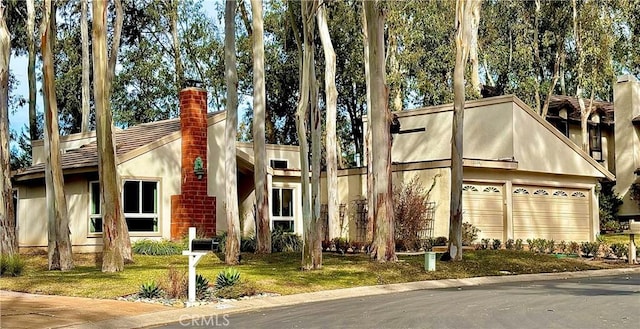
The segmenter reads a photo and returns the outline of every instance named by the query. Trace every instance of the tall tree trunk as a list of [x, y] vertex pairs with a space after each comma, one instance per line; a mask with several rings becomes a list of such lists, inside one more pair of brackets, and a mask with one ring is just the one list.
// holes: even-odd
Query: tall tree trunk
[[397, 43], [397, 36], [390, 33], [388, 43], [389, 43], [388, 50], [389, 65], [391, 70], [390, 75], [392, 80], [391, 87], [393, 98], [392, 105], [393, 103], [393, 111], [401, 111], [403, 106], [402, 91], [402, 79], [400, 71], [400, 65], [397, 59], [398, 46]]
[[[304, 234], [303, 238], [302, 269], [309, 270], [315, 268], [315, 248], [316, 232], [315, 200], [316, 192], [314, 187], [312, 187], [312, 196], [309, 192], [309, 169], [307, 131], [306, 125], [309, 118], [309, 114], [312, 109], [314, 100], [315, 76], [314, 64], [313, 31], [309, 25], [314, 23], [313, 18], [313, 10], [314, 5], [308, 1], [303, 1], [301, 5], [303, 28], [303, 55], [301, 88], [296, 117], [297, 128], [300, 145], [300, 156], [302, 171], [302, 192], [303, 226]], [[314, 125], [315, 121], [313, 117], [314, 113], [311, 113], [311, 125]], [[314, 135], [314, 129], [312, 126], [312, 143], [316, 138]], [[315, 163], [314, 163], [312, 168], [315, 172]], [[312, 145], [315, 153], [315, 145]], [[315, 157], [311, 161], [315, 162]], [[315, 182], [311, 184], [313, 186]]]
[[170, 9], [171, 11], [169, 15], [170, 21], [170, 27], [172, 39], [174, 55], [174, 61], [176, 76], [176, 91], [179, 92], [182, 88], [182, 84], [184, 80], [183, 67], [181, 58], [180, 45], [180, 40], [178, 36], [178, 30], [177, 26], [178, 18], [178, 0], [170, 0]]
[[0, 55], [0, 168], [2, 168], [2, 177], [0, 177], [0, 253], [3, 255], [13, 255], [18, 253], [18, 245], [16, 237], [15, 212], [13, 205], [13, 193], [11, 179], [9, 141], [9, 114], [8, 110], [10, 53], [11, 45], [11, 36], [7, 27], [3, 1], [0, 0], [0, 48], [2, 52]]
[[385, 80], [384, 32], [385, 18], [379, 1], [364, 1], [363, 5], [367, 21], [367, 29], [369, 44], [369, 60], [371, 103], [370, 104], [372, 140], [372, 145], [376, 145], [372, 150], [372, 158], [374, 181], [372, 193], [375, 197], [374, 216], [376, 222], [375, 227], [372, 257], [381, 262], [398, 260], [395, 254], [395, 242], [394, 219], [392, 200], [391, 153], [390, 123], [391, 119], [388, 103], [388, 89]]
[[88, 18], [87, 14], [88, 8], [88, 0], [81, 0], [81, 15], [80, 19], [81, 31], [82, 55], [82, 86], [81, 97], [82, 109], [81, 132], [89, 132], [90, 103], [90, 91], [89, 87], [90, 81], [89, 47], [88, 24]]
[[318, 9], [317, 18], [319, 34], [322, 43], [325, 61], [326, 128], [326, 156], [327, 178], [328, 206], [328, 220], [329, 240], [342, 235], [341, 228], [339, 224], [338, 194], [337, 161], [337, 155], [338, 145], [336, 137], [337, 107], [337, 99], [338, 93], [336, 87], [336, 55], [332, 44], [327, 22], [327, 15], [325, 5], [327, 2], [323, 0]]
[[533, 44], [532, 44], [536, 68], [537, 68], [535, 83], [534, 90], [535, 88], [536, 113], [542, 114], [541, 100], [540, 93], [541, 84], [544, 77], [543, 72], [543, 65], [540, 57], [539, 42], [539, 24], [541, 5], [541, 0], [535, 0], [535, 13], [534, 17], [533, 38]]
[[27, 37], [28, 59], [28, 66], [27, 73], [28, 77], [29, 93], [28, 114], [29, 112], [29, 132], [31, 141], [39, 139], [38, 132], [36, 105], [36, 82], [35, 63], [36, 59], [35, 38], [35, 11], [34, 0], [26, 0], [27, 12]]
[[112, 116], [110, 108], [110, 82], [111, 76], [107, 54], [106, 23], [108, 2], [92, 1], [93, 23], [92, 33], [93, 39], [94, 98], [96, 110], [96, 131], [98, 154], [98, 167], [101, 193], [103, 224], [103, 251], [102, 272], [115, 272], [124, 270], [125, 256], [122, 244], [128, 239], [128, 233], [120, 202], [120, 188], [118, 184], [118, 175], [116, 167], [116, 159], [112, 127]]
[[45, 113], [44, 146], [46, 154], [45, 167], [46, 195], [48, 215], [48, 256], [49, 270], [69, 270], [73, 268], [72, 250], [70, 239], [69, 220], [65, 195], [63, 174], [60, 162], [59, 134], [57, 102], [55, 96], [55, 78], [53, 52], [56, 33], [56, 11], [50, 0], [45, 0], [43, 11], [43, 19], [41, 27], [41, 42], [43, 62], [43, 90]]
[[371, 78], [370, 68], [369, 47], [369, 38], [367, 18], [363, 8], [362, 16], [363, 24], [364, 63], [366, 87], [366, 97], [368, 125], [364, 139], [365, 145], [367, 173], [366, 179], [367, 187], [367, 217], [366, 242], [373, 248], [375, 225], [374, 209], [375, 207], [375, 196], [373, 192], [374, 184], [374, 179], [372, 161], [371, 134]]
[[451, 156], [451, 185], [450, 208], [449, 240], [448, 251], [454, 261], [462, 260], [462, 194], [463, 172], [463, 126], [465, 102], [465, 91], [464, 72], [470, 48], [470, 37], [473, 28], [477, 28], [477, 24], [473, 25], [474, 14], [477, 10], [479, 16], [479, 9], [475, 8], [480, 5], [480, 1], [476, 0], [467, 1], [463, 0], [456, 0], [456, 7], [455, 23], [456, 31], [455, 35], [456, 53], [456, 59], [454, 71], [454, 103], [452, 127]]
[[576, 92], [576, 97], [578, 101], [581, 117], [581, 146], [584, 151], [588, 153], [589, 151], [589, 141], [587, 127], [587, 123], [589, 114], [586, 108], [583, 97], [584, 71], [584, 63], [585, 55], [582, 50], [582, 42], [578, 22], [577, 4], [576, 0], [572, 0], [572, 5], [573, 13], [572, 17], [573, 21], [573, 28], [576, 51], [576, 55], [578, 56]]
[[547, 95], [544, 105], [541, 112], [541, 116], [544, 120], [548, 112], [549, 104], [559, 78], [559, 70], [560, 64], [561, 52], [560, 47], [556, 52], [554, 68], [554, 75], [550, 86]]
[[266, 100], [265, 93], [264, 46], [263, 13], [262, 0], [251, 0], [252, 13], [253, 41], [253, 102], [254, 118], [253, 129], [254, 167], [254, 177], [257, 212], [257, 228], [256, 226], [258, 244], [257, 249], [257, 253], [271, 253], [270, 222], [267, 171], [265, 137]]
[[472, 26], [469, 32], [470, 41], [469, 52], [469, 58], [471, 65], [471, 75], [470, 79], [472, 88], [474, 93], [476, 94], [475, 97], [479, 97], [480, 95], [481, 88], [479, 76], [479, 69], [478, 46], [478, 31], [480, 20], [480, 9], [481, 3], [477, 4], [479, 5], [473, 7], [471, 22]]
[[238, 97], [237, 93], [238, 83], [235, 48], [235, 22], [236, 0], [227, 0], [225, 7], [225, 76], [227, 91], [225, 135], [225, 187], [226, 213], [228, 230], [227, 234], [225, 250], [225, 260], [226, 264], [233, 265], [237, 264], [239, 260], [240, 248], [240, 226], [238, 205], [237, 186], [236, 142], [238, 117], [237, 112]]

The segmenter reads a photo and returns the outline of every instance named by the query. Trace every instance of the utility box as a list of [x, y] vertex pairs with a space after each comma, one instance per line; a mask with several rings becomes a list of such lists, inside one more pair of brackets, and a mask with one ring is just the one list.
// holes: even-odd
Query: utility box
[[434, 252], [425, 252], [424, 259], [425, 257], [424, 263], [424, 267], [425, 271], [435, 271], [436, 269], [436, 253]]

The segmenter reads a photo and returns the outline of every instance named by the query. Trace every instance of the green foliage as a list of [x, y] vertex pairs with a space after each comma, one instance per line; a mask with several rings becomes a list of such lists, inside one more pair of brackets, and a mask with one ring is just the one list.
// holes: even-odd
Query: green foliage
[[[623, 203], [622, 199], [613, 189], [613, 185], [609, 183], [604, 184], [599, 184], [596, 190], [598, 198], [599, 204], [600, 226], [600, 230], [606, 230], [606, 226], [608, 222], [613, 221], [618, 221], [617, 216], [620, 207]], [[612, 223], [607, 225], [613, 225]]]
[[502, 244], [500, 239], [493, 239], [492, 244], [492, 246], [491, 246], [493, 250], [498, 250], [500, 249]]
[[483, 238], [478, 246], [479, 249], [481, 250], [485, 250], [489, 249], [490, 241], [491, 240], [487, 238]]
[[337, 237], [333, 239], [333, 243], [336, 249], [336, 251], [342, 254], [345, 254], [350, 246], [350, 245], [347, 239], [342, 237]]
[[635, 200], [638, 204], [640, 207], [640, 183], [632, 183], [629, 190], [629, 195], [631, 200]]
[[197, 299], [204, 299], [209, 296], [209, 280], [202, 275], [197, 273], [196, 278], [196, 295]]
[[139, 289], [138, 296], [142, 298], [148, 298], [152, 299], [155, 298], [159, 298], [161, 297], [163, 292], [159, 285], [154, 281], [149, 281], [142, 284]]
[[0, 254], [0, 276], [10, 276], [15, 277], [21, 275], [23, 271], [25, 266], [25, 262], [24, 262], [19, 254], [12, 255], [12, 256], [5, 254]]
[[215, 285], [216, 289], [220, 289], [232, 286], [236, 284], [240, 279], [240, 273], [237, 269], [233, 268], [225, 268], [223, 271], [219, 272], [216, 278], [216, 283]]
[[426, 229], [427, 223], [427, 214], [433, 210], [432, 206], [429, 201], [430, 191], [435, 187], [437, 176], [433, 178], [432, 186], [427, 190], [423, 187], [418, 177], [416, 176], [407, 182], [403, 182], [398, 185], [394, 185], [393, 190], [396, 250], [419, 250], [421, 247], [421, 238], [420, 233]]
[[244, 280], [240, 280], [240, 281], [233, 285], [217, 289], [215, 293], [217, 297], [227, 299], [237, 299], [241, 297], [254, 295], [257, 293], [257, 289], [255, 285]]
[[612, 251], [616, 256], [616, 257], [621, 258], [628, 255], [629, 249], [628, 245], [623, 243], [615, 243], [610, 245], [610, 247]]
[[516, 251], [520, 251], [523, 250], [523, 240], [521, 239], [516, 239], [515, 244], [514, 246]]
[[443, 236], [438, 236], [440, 237], [436, 237], [433, 242], [433, 246], [446, 246], [448, 241], [447, 237]]
[[510, 250], [516, 249], [515, 248], [515, 241], [512, 239], [508, 239], [505, 243], [505, 249]]
[[611, 231], [616, 232], [620, 230], [621, 226], [619, 222], [615, 220], [611, 220], [604, 222], [601, 226], [601, 230], [606, 231]]
[[601, 243], [599, 241], [596, 241], [592, 242], [585, 242], [581, 243], [580, 248], [582, 255], [587, 257], [590, 256], [597, 257], [598, 252], [600, 248]]
[[561, 242], [557, 244], [557, 249], [559, 253], [565, 253], [568, 249], [568, 245], [563, 239]]
[[555, 248], [555, 244], [554, 240], [548, 240], [541, 238], [536, 238], [534, 239], [527, 239], [527, 243], [529, 247], [529, 251], [536, 253], [553, 253], [553, 252]]
[[571, 241], [568, 246], [567, 253], [572, 254], [578, 254], [578, 253], [580, 250], [580, 245], [579, 243], [575, 241]]
[[462, 243], [464, 246], [468, 246], [472, 245], [474, 241], [478, 238], [478, 233], [482, 231], [470, 223], [466, 222], [465, 221], [462, 225]]
[[163, 255], [178, 255], [182, 253], [183, 247], [181, 244], [166, 240], [157, 240], [143, 239], [135, 242], [132, 246], [132, 250], [135, 254], [148, 255], [158, 256]]
[[302, 245], [302, 240], [300, 236], [296, 234], [283, 231], [279, 229], [276, 229], [271, 232], [272, 252], [297, 252], [301, 251]]
[[554, 253], [555, 249], [555, 241], [552, 239], [546, 241], [545, 248], [546, 252], [550, 254]]
[[256, 251], [257, 247], [257, 241], [254, 235], [249, 237], [241, 237], [241, 241], [240, 250], [242, 252], [250, 252], [252, 253]]

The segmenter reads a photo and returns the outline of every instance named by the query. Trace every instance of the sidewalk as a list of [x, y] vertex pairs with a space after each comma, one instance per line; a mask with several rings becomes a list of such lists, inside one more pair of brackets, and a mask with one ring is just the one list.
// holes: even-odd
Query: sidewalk
[[391, 293], [419, 290], [483, 285], [499, 283], [537, 281], [640, 273], [640, 267], [574, 272], [533, 274], [506, 276], [481, 277], [464, 279], [437, 280], [385, 285], [350, 288], [292, 295], [241, 300], [189, 308], [176, 308], [142, 303], [70, 297], [38, 295], [0, 291], [0, 328], [59, 328], [63, 327], [80, 328], [135, 328], [146, 327], [181, 321], [189, 324], [191, 320], [252, 310], [353, 297], [359, 297]]

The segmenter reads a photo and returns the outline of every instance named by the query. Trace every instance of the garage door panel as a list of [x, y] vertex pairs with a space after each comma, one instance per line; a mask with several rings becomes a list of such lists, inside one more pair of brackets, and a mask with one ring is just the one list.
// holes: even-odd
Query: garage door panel
[[541, 238], [570, 241], [579, 241], [588, 240], [590, 235], [590, 202], [588, 190], [553, 188], [547, 188], [531, 186], [515, 186], [513, 190], [513, 208], [514, 238], [518, 239]]
[[491, 239], [504, 239], [504, 224], [505, 220], [504, 211], [504, 201], [503, 186], [495, 184], [469, 183], [465, 183], [463, 187], [462, 204], [463, 202], [463, 222], [468, 222], [481, 230], [478, 235], [478, 239], [488, 238]]

